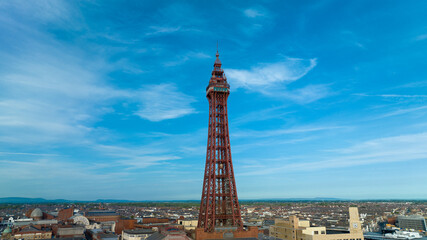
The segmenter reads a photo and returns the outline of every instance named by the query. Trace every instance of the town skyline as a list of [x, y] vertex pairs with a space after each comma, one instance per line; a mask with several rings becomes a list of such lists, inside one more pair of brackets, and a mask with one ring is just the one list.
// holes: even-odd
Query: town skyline
[[338, 1], [322, 1], [312, 4], [297, 1], [233, 2], [217, 2], [214, 8], [207, 2], [142, 2], [132, 1], [127, 4], [96, 2], [38, 1], [31, 6], [22, 1], [5, 1], [0, 4], [0, 171], [1, 197], [40, 197], [48, 199], [200, 200], [205, 163], [208, 116], [208, 103], [205, 92], [211, 76], [218, 40], [220, 58], [230, 86], [228, 105], [231, 150], [239, 199], [321, 198], [358, 199], [426, 199], [427, 139], [427, 74], [425, 67], [427, 48], [427, 18], [425, 12], [427, 2], [371, 1], [344, 2]]

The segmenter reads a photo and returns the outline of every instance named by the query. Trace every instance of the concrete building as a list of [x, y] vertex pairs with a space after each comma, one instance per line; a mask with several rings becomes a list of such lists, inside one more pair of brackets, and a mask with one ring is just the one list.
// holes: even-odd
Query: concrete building
[[198, 224], [198, 220], [196, 219], [178, 219], [176, 224], [183, 225], [185, 231], [186, 230], [195, 230]]
[[29, 225], [35, 225], [50, 226], [58, 224], [58, 221], [56, 219], [48, 220], [42, 220], [34, 221], [25, 219], [24, 221], [16, 221], [12, 224], [16, 227], [21, 227]]
[[134, 229], [130, 230], [123, 230], [122, 235], [122, 240], [140, 240], [148, 238], [150, 236], [155, 233], [153, 230], [149, 229]]
[[71, 227], [59, 227], [57, 230], [57, 237], [64, 238], [80, 238], [84, 237], [85, 228], [80, 226], [73, 226]]
[[426, 222], [423, 216], [413, 215], [411, 216], [398, 216], [397, 219], [396, 224], [399, 228], [404, 229], [409, 229], [426, 231], [427, 230], [426, 226]]
[[270, 226], [270, 236], [286, 240], [364, 240], [363, 233], [361, 228], [361, 224], [359, 218], [358, 209], [355, 207], [349, 207], [349, 231], [338, 231], [332, 232], [326, 229], [326, 227], [311, 227], [309, 220], [301, 220], [294, 216], [290, 216], [289, 220], [277, 219], [276, 218], [275, 225]]

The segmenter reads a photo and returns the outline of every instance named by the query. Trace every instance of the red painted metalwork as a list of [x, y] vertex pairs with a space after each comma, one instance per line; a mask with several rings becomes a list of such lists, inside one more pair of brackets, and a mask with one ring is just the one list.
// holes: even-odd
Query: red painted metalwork
[[229, 135], [227, 104], [227, 100], [230, 92], [229, 90], [230, 86], [221, 67], [218, 51], [217, 52], [214, 67], [210, 81], [206, 91], [206, 95], [209, 102], [209, 124], [206, 159], [205, 171], [200, 209], [198, 223], [198, 228], [203, 228], [205, 232], [212, 232], [219, 227], [233, 227], [237, 230], [242, 230], [243, 226], [238, 199], [232, 162]]

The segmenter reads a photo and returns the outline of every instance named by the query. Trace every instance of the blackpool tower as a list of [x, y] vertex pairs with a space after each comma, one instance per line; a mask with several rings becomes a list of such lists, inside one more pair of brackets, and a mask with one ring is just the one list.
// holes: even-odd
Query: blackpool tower
[[217, 51], [211, 78], [206, 89], [206, 94], [209, 104], [209, 123], [205, 171], [198, 223], [198, 228], [196, 232], [196, 240], [207, 239], [217, 239], [232, 235], [233, 238], [257, 236], [257, 229], [250, 229], [251, 231], [244, 229], [240, 211], [232, 161], [229, 134], [227, 104], [227, 100], [230, 93], [230, 86], [227, 82], [218, 53]]

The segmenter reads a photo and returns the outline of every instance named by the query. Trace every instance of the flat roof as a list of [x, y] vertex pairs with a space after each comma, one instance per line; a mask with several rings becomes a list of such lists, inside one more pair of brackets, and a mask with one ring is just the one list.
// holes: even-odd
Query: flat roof
[[131, 229], [129, 230], [124, 230], [124, 232], [131, 234], [151, 234], [155, 232], [156, 231], [154, 231], [150, 229]]

